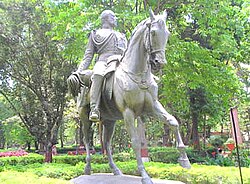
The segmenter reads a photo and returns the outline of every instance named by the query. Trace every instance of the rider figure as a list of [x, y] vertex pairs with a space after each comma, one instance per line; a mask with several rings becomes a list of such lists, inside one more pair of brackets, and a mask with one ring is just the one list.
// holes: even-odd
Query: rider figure
[[107, 67], [107, 61], [110, 56], [118, 55], [122, 55], [125, 50], [127, 46], [127, 41], [125, 35], [113, 30], [117, 24], [116, 19], [117, 19], [113, 11], [109, 10], [104, 10], [101, 14], [101, 19], [102, 25], [101, 29], [91, 31], [88, 42], [84, 57], [78, 68], [77, 72], [80, 74], [88, 68], [95, 54], [97, 54], [96, 62], [93, 69], [93, 74], [91, 78], [92, 84], [90, 90], [90, 106], [91, 110], [89, 116], [89, 120], [94, 121], [99, 121], [100, 119], [99, 105], [101, 94], [102, 84], [105, 71]]

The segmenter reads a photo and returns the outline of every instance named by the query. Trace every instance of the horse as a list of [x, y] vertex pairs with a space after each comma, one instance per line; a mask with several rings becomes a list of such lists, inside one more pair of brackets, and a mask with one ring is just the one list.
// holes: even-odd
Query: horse
[[[152, 181], [145, 169], [141, 156], [141, 143], [137, 131], [135, 118], [146, 116], [151, 116], [156, 117], [165, 123], [171, 126], [175, 133], [177, 148], [180, 153], [179, 162], [182, 167], [187, 168], [191, 167], [189, 160], [185, 151], [185, 146], [180, 135], [179, 128], [179, 124], [175, 117], [168, 113], [161, 104], [158, 99], [158, 87], [152, 72], [163, 67], [166, 62], [165, 53], [166, 44], [170, 33], [166, 26], [167, 12], [165, 11], [160, 15], [155, 15], [150, 9], [150, 17], [139, 23], [133, 31], [126, 50], [123, 55], [115, 65], [115, 69], [111, 70], [113, 72], [108, 72], [105, 80], [100, 102], [101, 120], [104, 128], [103, 135], [103, 140], [110, 167], [115, 175], [122, 175], [121, 171], [116, 165], [113, 160], [110, 147], [116, 121], [122, 119], [124, 120], [126, 128], [131, 139], [131, 144], [136, 156], [138, 170], [142, 178], [142, 184], [152, 184]], [[89, 108], [88, 93], [89, 77], [92, 71], [86, 71], [87, 80], [83, 81], [76, 75], [71, 75], [67, 81], [72, 93], [76, 96], [78, 95], [78, 108], [80, 119], [83, 123], [84, 141], [87, 153], [84, 174], [91, 175], [91, 158], [89, 145], [90, 139], [90, 133], [91, 123], [88, 119]], [[79, 105], [79, 100], [85, 95], [85, 103]], [[77, 92], [82, 83], [82, 90], [81, 94]]]

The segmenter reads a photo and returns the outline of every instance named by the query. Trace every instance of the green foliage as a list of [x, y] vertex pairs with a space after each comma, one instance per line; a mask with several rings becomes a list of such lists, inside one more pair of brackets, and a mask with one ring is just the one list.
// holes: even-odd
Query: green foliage
[[217, 147], [222, 147], [225, 142], [226, 142], [227, 138], [227, 136], [223, 136], [215, 135], [214, 136], [210, 136], [208, 140], [208, 141], [212, 146]]
[[128, 134], [125, 126], [124, 121], [117, 121], [115, 126], [115, 130], [112, 141], [112, 146], [114, 150], [115, 154], [116, 153], [127, 151], [129, 150], [130, 138]]
[[[2, 19], [0, 23], [4, 27], [0, 31], [0, 41], [2, 46], [0, 50], [0, 69], [1, 86], [9, 92], [14, 90], [8, 82], [10, 77], [14, 78], [19, 72], [21, 81], [14, 81], [15, 93], [10, 95], [12, 102], [20, 102], [25, 107], [20, 112], [27, 113], [27, 109], [31, 110], [27, 117], [30, 121], [30, 131], [39, 132], [39, 137], [44, 137], [46, 130], [52, 130], [52, 123], [44, 123], [44, 119], [56, 119], [60, 122], [61, 113], [53, 113], [57, 108], [63, 110], [64, 104], [57, 106], [51, 102], [64, 101], [64, 95], [53, 87], [66, 91], [64, 81], [71, 70], [81, 61], [87, 41], [88, 34], [91, 30], [96, 29], [100, 26], [99, 14], [105, 9], [112, 9], [118, 15], [118, 30], [125, 33], [129, 37], [134, 27], [142, 20], [148, 17], [148, 8], [151, 7], [157, 13], [167, 9], [169, 13], [167, 23], [171, 33], [166, 51], [166, 55], [168, 62], [161, 76], [160, 89], [160, 99], [169, 112], [177, 117], [180, 122], [184, 135], [191, 137], [192, 118], [196, 113], [198, 126], [194, 126], [197, 132], [202, 129], [204, 125], [211, 127], [220, 124], [226, 123], [228, 119], [227, 110], [231, 106], [240, 104], [243, 122], [249, 122], [249, 96], [243, 90], [242, 81], [247, 86], [249, 82], [249, 71], [243, 75], [242, 70], [236, 70], [240, 63], [249, 63], [250, 42], [249, 9], [249, 0], [237, 0], [233, 2], [224, 0], [216, 0], [212, 2], [205, 0], [200, 0], [188, 2], [184, 1], [147, 1], [140, 0], [136, 1], [126, 0], [122, 1], [80, 0], [72, 2], [47, 1], [43, 4], [39, 1], [17, 1], [19, 8], [10, 8], [10, 14], [4, 14], [5, 9], [1, 7]], [[158, 142], [162, 134], [161, 124], [150, 122], [148, 128], [148, 136], [152, 142]], [[118, 132], [115, 136], [120, 137], [114, 145], [119, 147], [119, 151], [126, 146], [129, 140], [120, 138], [127, 133], [119, 123]], [[53, 91], [56, 95], [51, 95], [41, 103], [38, 102], [48, 95], [38, 96], [34, 95], [44, 91], [48, 92]], [[24, 86], [30, 86], [26, 84], [38, 84], [43, 88], [37, 89], [33, 87], [29, 90], [25, 90]], [[53, 112], [50, 117], [42, 117], [49, 112]], [[30, 60], [27, 55], [40, 59]], [[24, 36], [22, 45], [18, 40]], [[192, 97], [196, 100], [194, 104], [190, 101]], [[9, 5], [13, 1], [3, 1]], [[15, 70], [8, 70], [13, 66]], [[47, 86], [45, 81], [50, 81]], [[51, 104], [46, 110], [47, 104]], [[17, 100], [16, 94], [20, 95]], [[42, 79], [43, 73], [46, 77]], [[54, 130], [58, 131], [56, 125]], [[189, 15], [189, 19], [184, 18]], [[73, 133], [68, 135], [73, 137]], [[18, 103], [17, 107], [22, 106]]]
[[31, 134], [35, 136], [36, 140], [44, 144], [46, 149], [49, 149], [49, 145], [56, 143], [58, 129], [62, 121], [63, 112], [65, 105], [65, 97], [67, 92], [66, 79], [71, 71], [72, 67], [71, 60], [66, 60], [60, 52], [61, 43], [52, 40], [47, 34], [51, 27], [47, 20], [43, 4], [43, 1], [33, 1], [20, 0], [16, 1], [4, 1], [1, 5], [1, 9], [0, 13], [3, 18], [0, 22], [1, 26], [1, 36], [0, 42], [3, 46], [0, 50], [0, 61], [4, 66], [0, 71], [0, 76], [4, 79], [0, 84], [1, 88], [0, 92], [8, 101], [15, 113], [21, 118], [22, 122]]
[[[66, 155], [60, 156], [59, 154], [58, 156], [54, 156], [53, 159], [53, 163], [63, 163], [73, 165], [75, 165], [80, 162], [85, 161], [86, 157], [86, 155], [80, 155], [72, 156]], [[95, 160], [94, 157], [93, 160]]]
[[[179, 166], [175, 164], [168, 164], [153, 162], [146, 162], [145, 165], [146, 169], [151, 177], [172, 180], [178, 180], [188, 184], [196, 184], [201, 183], [212, 184], [216, 184], [220, 182], [225, 183], [232, 184], [239, 183], [240, 181], [238, 172], [238, 168], [234, 167], [207, 166], [202, 165], [192, 164], [192, 168], [188, 170], [184, 169]], [[20, 176], [29, 173], [35, 174], [28, 179], [32, 179], [34, 177], [38, 179], [38, 180], [45, 177], [54, 178], [66, 179], [68, 180], [82, 174], [83, 169], [85, 165], [83, 162], [79, 162], [78, 164], [74, 166], [67, 164], [55, 164], [57, 163], [49, 164], [33, 164], [26, 166], [25, 165], [23, 170], [20, 170], [20, 167], [5, 168], [16, 174], [16, 171], [19, 170]], [[137, 170], [137, 166], [136, 161], [129, 161], [125, 162], [117, 162], [117, 166], [121, 169], [124, 174], [134, 175], [138, 175]], [[92, 164], [92, 171], [95, 173], [108, 173], [112, 171], [109, 168], [108, 164]], [[243, 178], [244, 183], [248, 183], [250, 180], [249, 175], [246, 173], [250, 172], [249, 168], [242, 168]], [[5, 170], [0, 173], [0, 175], [4, 175]]]
[[149, 151], [149, 156], [151, 161], [155, 162], [172, 163], [177, 163], [179, 155], [178, 152], [179, 151], [175, 148], [161, 147], [163, 148], [157, 147], [159, 148], [150, 148]]
[[43, 156], [38, 154], [34, 154], [30, 153], [30, 154], [25, 156], [19, 157], [4, 157], [0, 158], [0, 166], [15, 165], [20, 165], [20, 166], [36, 163], [43, 163], [44, 161], [44, 160]]
[[[54, 164], [42, 164], [38, 169], [37, 167], [34, 173], [39, 176], [41, 177], [42, 176], [49, 178], [58, 178], [66, 180], [69, 180], [73, 178], [82, 174], [82, 168], [77, 167], [70, 166], [72, 165], [62, 164], [56, 164], [52, 163]], [[28, 170], [30, 170], [29, 168]]]
[[189, 149], [186, 149], [187, 155], [191, 163], [195, 163], [202, 164], [204, 163], [207, 156], [206, 152], [205, 152], [202, 150], [198, 151], [191, 148], [187, 148]]
[[6, 147], [14, 146], [15, 145], [19, 146], [23, 146], [28, 142], [30, 142], [34, 140], [34, 138], [28, 131], [26, 127], [24, 127], [19, 117], [18, 116], [14, 116], [12, 117], [11, 117], [2, 122], [3, 126], [5, 141]]
[[[239, 156], [240, 162], [242, 167], [250, 167], [250, 159], [249, 154], [250, 156], [250, 150], [248, 149], [243, 149], [239, 148]], [[235, 148], [232, 153], [232, 155], [230, 155], [230, 157], [233, 161], [234, 159], [235, 164], [236, 162], [238, 166], [238, 160], [237, 151]]]
[[[163, 165], [156, 163], [157, 167], [154, 167], [154, 165], [150, 167], [150, 163], [147, 163], [146, 166], [148, 173], [153, 177], [155, 177], [163, 179], [178, 180], [188, 184], [197, 184], [201, 183], [212, 184], [216, 184], [220, 182], [226, 183], [230, 184], [239, 183], [240, 181], [237, 168], [233, 167], [227, 167], [209, 166], [205, 166], [193, 164], [191, 169], [189, 170], [184, 169], [179, 166], [173, 165], [168, 167], [164, 167], [165, 164], [161, 164]], [[248, 176], [243, 174], [244, 178], [244, 182], [250, 181]], [[243, 168], [243, 173], [247, 173], [248, 169], [249, 168]]]
[[[176, 148], [166, 147], [150, 147], [149, 150], [149, 156], [150, 160], [154, 162], [173, 163], [178, 163], [179, 153], [179, 152]], [[186, 151], [189, 159], [191, 163], [204, 163], [206, 158], [206, 154], [205, 154], [201, 151], [197, 151], [191, 148], [187, 148]]]
[[216, 158], [207, 158], [205, 162], [206, 165], [212, 165], [227, 166], [235, 166], [236, 163], [232, 159], [228, 157], [224, 157], [220, 155], [217, 155]]
[[0, 93], [0, 121], [4, 121], [4, 120], [13, 116], [14, 114], [14, 113], [11, 109], [6, 101], [2, 95]]
[[59, 178], [57, 179], [51, 178], [39, 177], [35, 174], [30, 172], [26, 172], [8, 171], [3, 171], [5, 172], [0, 172], [0, 183], [3, 184], [25, 184], [29, 183], [44, 184], [69, 184], [70, 182]]

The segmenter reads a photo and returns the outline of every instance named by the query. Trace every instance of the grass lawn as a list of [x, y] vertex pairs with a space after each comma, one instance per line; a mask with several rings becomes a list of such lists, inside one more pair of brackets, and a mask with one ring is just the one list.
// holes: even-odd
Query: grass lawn
[[[85, 163], [81, 162], [74, 166], [69, 164], [57, 163], [46, 164], [36, 163], [23, 166], [24, 165], [18, 165], [12, 166], [8, 165], [3, 167], [0, 173], [0, 183], [3, 184], [70, 184], [69, 180], [78, 176], [82, 175]], [[174, 180], [178, 180], [188, 184], [199, 184], [203, 183], [210, 184], [217, 184], [221, 182], [228, 184], [240, 184], [239, 172], [237, 167], [231, 167], [209, 166], [193, 164], [191, 170], [184, 169], [177, 164], [168, 164], [156, 162], [149, 162], [145, 164], [146, 169], [152, 178], [156, 178]], [[117, 162], [118, 167], [122, 170], [124, 174], [134, 175], [138, 175], [135, 161], [130, 161], [126, 162]], [[92, 171], [95, 173], [111, 173], [108, 164], [92, 164]], [[250, 183], [250, 168], [242, 168], [244, 183]]]
[[68, 184], [71, 182], [64, 180], [60, 179], [48, 178], [43, 176], [41, 177], [33, 173], [29, 172], [8, 171], [7, 171], [2, 171], [4, 172], [0, 172], [0, 183], [3, 184]]

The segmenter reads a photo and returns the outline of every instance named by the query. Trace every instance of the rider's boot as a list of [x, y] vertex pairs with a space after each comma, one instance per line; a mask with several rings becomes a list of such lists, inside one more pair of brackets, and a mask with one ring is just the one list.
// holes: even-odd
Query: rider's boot
[[101, 95], [101, 91], [102, 87], [103, 77], [100, 75], [93, 75], [92, 80], [91, 88], [90, 89], [90, 106], [91, 110], [89, 116], [89, 120], [95, 122], [100, 121], [100, 117], [99, 104]]

